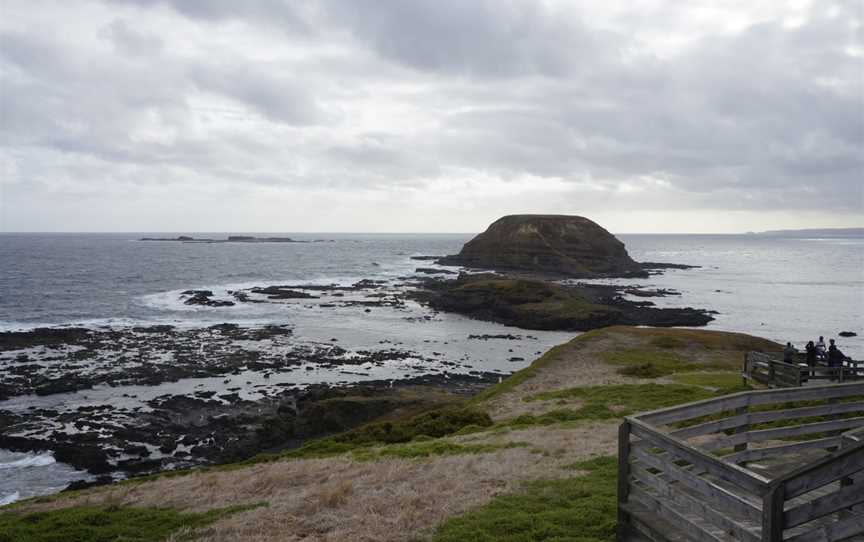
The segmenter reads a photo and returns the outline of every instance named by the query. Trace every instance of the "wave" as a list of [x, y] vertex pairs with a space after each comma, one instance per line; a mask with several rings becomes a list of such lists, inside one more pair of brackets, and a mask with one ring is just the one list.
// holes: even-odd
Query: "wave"
[[0, 462], [0, 470], [7, 469], [14, 469], [34, 467], [42, 467], [54, 464], [56, 461], [51, 453], [43, 453], [36, 455], [29, 455], [23, 458], [17, 460], [6, 462]]
[[13, 503], [20, 499], [20, 493], [17, 491], [13, 492], [13, 493], [5, 495], [0, 495], [0, 507]]

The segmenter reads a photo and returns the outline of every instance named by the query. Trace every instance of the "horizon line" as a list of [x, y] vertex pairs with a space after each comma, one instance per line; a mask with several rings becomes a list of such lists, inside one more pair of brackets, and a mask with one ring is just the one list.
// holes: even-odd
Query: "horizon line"
[[[91, 230], [69, 231], [58, 231], [54, 230], [34, 231], [0, 231], [0, 235], [15, 234], [176, 234], [180, 235], [193, 234], [209, 235], [214, 234], [289, 234], [310, 235], [324, 234], [337, 235], [477, 235], [483, 231], [469, 232], [462, 232], [442, 231], [436, 232], [424, 231], [312, 231], [262, 230], [201, 230], [197, 231], [189, 230], [126, 230], [104, 231]], [[857, 227], [844, 227], [777, 229], [754, 231], [724, 232], [674, 232], [666, 231], [634, 232], [609, 232], [615, 235], [747, 235], [771, 233], [777, 232], [834, 231], [864, 230], [864, 226]]]

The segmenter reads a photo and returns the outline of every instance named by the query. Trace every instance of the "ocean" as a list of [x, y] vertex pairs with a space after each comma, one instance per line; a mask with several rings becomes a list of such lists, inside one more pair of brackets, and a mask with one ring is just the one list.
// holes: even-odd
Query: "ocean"
[[[374, 349], [385, 343], [416, 352], [426, 365], [403, 361], [368, 367], [358, 374], [323, 370], [290, 372], [267, 380], [275, 384], [343, 383], [370, 379], [405, 378], [439, 368], [430, 358], [458, 362], [457, 372], [483, 371], [505, 375], [527, 365], [538, 353], [573, 337], [576, 333], [527, 331], [447, 314], [435, 314], [420, 305], [322, 308], [302, 302], [243, 304], [226, 307], [184, 305], [182, 292], [192, 289], [211, 290], [217, 299], [230, 299], [230, 291], [269, 285], [349, 285], [364, 279], [384, 281], [385, 286], [416, 275], [416, 267], [435, 267], [431, 262], [415, 260], [411, 256], [454, 254], [471, 234], [248, 234], [262, 236], [287, 236], [310, 243], [191, 243], [138, 241], [142, 237], [172, 237], [183, 234], [0, 234], [0, 330], [23, 330], [47, 326], [81, 326], [111, 329], [164, 323], [189, 330], [226, 322], [252, 326], [268, 324], [290, 325], [292, 342], [314, 344], [337, 342], [343, 348], [354, 351]], [[660, 306], [705, 308], [718, 312], [707, 328], [750, 333], [803, 348], [807, 340], [837, 338], [842, 351], [857, 359], [864, 358], [864, 239], [783, 238], [752, 235], [618, 235], [636, 261], [668, 262], [701, 266], [695, 269], [673, 270], [645, 279], [602, 281], [676, 290], [680, 295], [651, 299]], [[0, 505], [33, 495], [55, 492], [71, 481], [88, 476], [54, 460], [50, 453], [26, 454], [0, 450]], [[103, 387], [84, 392], [16, 397], [0, 403], [0, 410], [20, 413], [34, 407], [62, 410], [113, 402], [129, 405], [130, 387]], [[174, 382], [134, 390], [141, 401], [166, 393], [191, 389], [242, 387], [243, 397], [256, 398], [247, 373], [228, 384], [221, 378]], [[468, 341], [471, 335], [519, 335], [520, 341]], [[0, 358], [0, 381], [13, 364]], [[207, 233], [195, 237], [225, 238], [228, 233]], [[838, 338], [840, 331], [854, 331], [858, 337]]]

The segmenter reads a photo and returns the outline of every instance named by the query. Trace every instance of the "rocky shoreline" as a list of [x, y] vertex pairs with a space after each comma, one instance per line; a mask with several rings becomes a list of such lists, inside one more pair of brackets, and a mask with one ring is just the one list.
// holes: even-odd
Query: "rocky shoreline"
[[[34, 408], [23, 412], [0, 411], [0, 448], [18, 452], [51, 451], [57, 460], [93, 475], [97, 483], [107, 483], [115, 479], [195, 466], [241, 461], [262, 452], [271, 452], [299, 446], [306, 440], [347, 430], [369, 421], [418, 413], [447, 404], [455, 397], [472, 394], [501, 378], [500, 374], [478, 373], [473, 375], [429, 375], [401, 381], [372, 381], [346, 386], [314, 385], [301, 390], [288, 389], [261, 400], [242, 399], [236, 391], [220, 394], [212, 391], [160, 396], [146, 402], [146, 407], [127, 408], [107, 404], [82, 407], [72, 410]], [[93, 482], [83, 480], [72, 487], [78, 488]]]
[[[298, 341], [290, 325], [243, 326], [227, 323], [191, 329], [160, 325], [119, 328], [40, 328], [28, 331], [0, 333], [0, 402], [0, 448], [21, 452], [51, 451], [56, 460], [90, 473], [90, 479], [73, 484], [72, 488], [173, 469], [240, 461], [259, 453], [298, 446], [308, 439], [343, 431], [370, 421], [416, 413], [477, 392], [500, 379], [508, 373], [483, 371], [430, 349], [425, 355], [384, 340], [375, 349], [353, 350], [331, 342]], [[649, 301], [627, 301], [622, 296], [650, 297], [676, 295], [675, 291], [555, 282], [491, 274], [465, 275], [431, 266], [417, 270], [423, 277], [404, 277], [395, 284], [369, 278], [351, 285], [269, 285], [228, 292], [224, 299], [207, 290], [184, 290], [179, 295], [183, 303], [217, 308], [247, 303], [292, 303], [303, 309], [326, 310], [359, 309], [360, 315], [373, 309], [404, 310], [407, 303], [419, 303], [431, 309], [424, 318], [433, 318], [438, 310], [529, 329], [578, 331], [622, 323], [653, 325], [703, 325], [712, 318], [706, 311], [694, 309], [658, 309]], [[467, 334], [467, 342], [518, 341], [521, 345], [537, 340], [528, 334]], [[413, 375], [387, 379], [370, 379], [370, 369], [394, 363], [413, 368]], [[297, 384], [318, 370], [344, 375], [344, 382]], [[502, 361], [525, 362], [531, 358], [510, 348]], [[503, 283], [519, 284], [514, 290], [498, 288]], [[67, 396], [78, 401], [67, 405]]]

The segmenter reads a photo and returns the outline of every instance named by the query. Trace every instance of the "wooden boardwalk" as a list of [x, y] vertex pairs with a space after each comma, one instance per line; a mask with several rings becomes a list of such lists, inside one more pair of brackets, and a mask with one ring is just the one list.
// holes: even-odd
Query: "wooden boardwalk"
[[627, 417], [621, 427], [619, 437], [619, 541], [675, 542], [680, 541], [815, 542], [864, 541], [864, 382], [747, 392]]
[[819, 363], [813, 367], [808, 367], [804, 360], [804, 355], [798, 355], [795, 363], [784, 362], [781, 355], [757, 352], [749, 352], [745, 357], [742, 376], [746, 381], [751, 380], [772, 388], [779, 387], [798, 387], [806, 385], [823, 385], [830, 382], [837, 382], [841, 383], [859, 380], [864, 380], [864, 362], [852, 360], [846, 361], [842, 366], [832, 367]]

